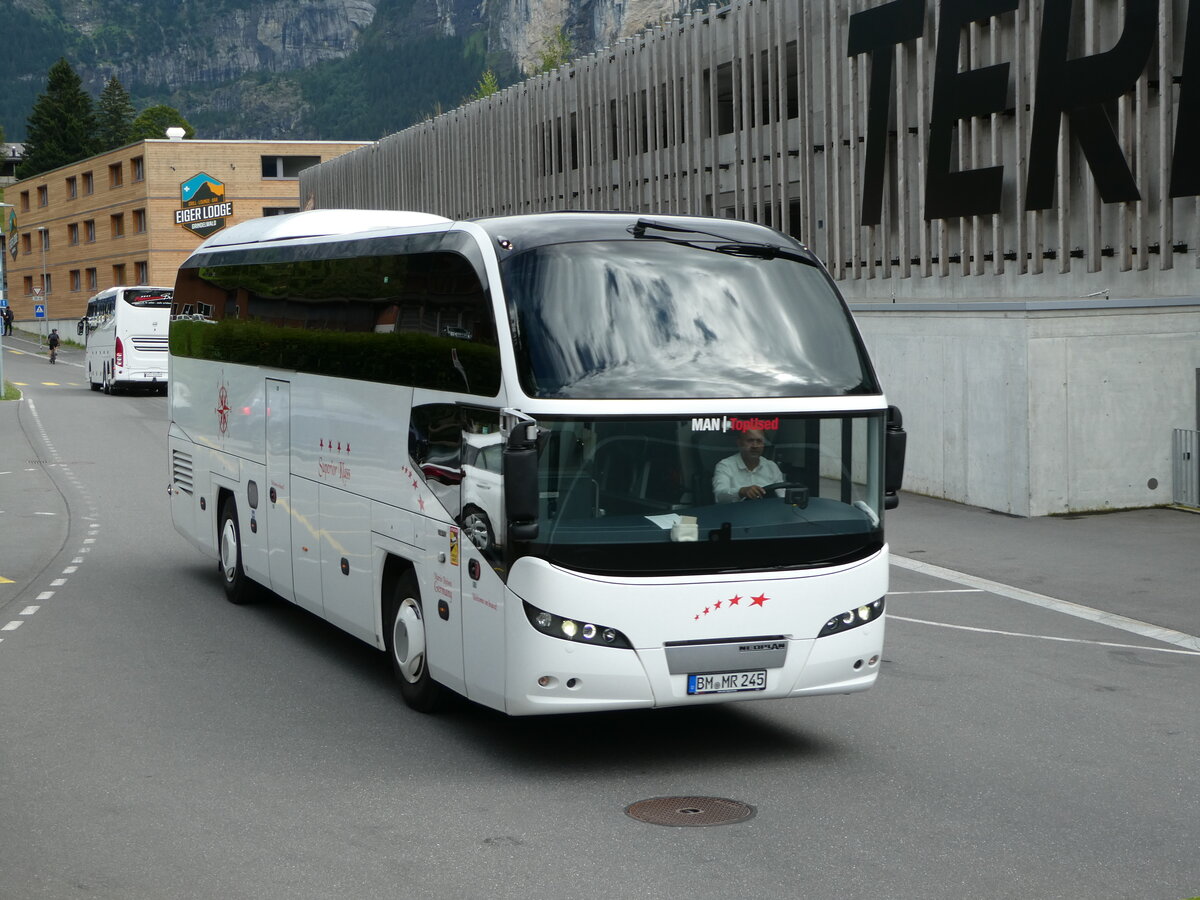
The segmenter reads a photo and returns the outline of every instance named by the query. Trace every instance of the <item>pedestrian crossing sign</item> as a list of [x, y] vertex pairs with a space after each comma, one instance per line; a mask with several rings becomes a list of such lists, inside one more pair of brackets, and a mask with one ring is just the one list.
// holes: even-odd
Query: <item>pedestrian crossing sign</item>
[[34, 308], [35, 318], [45, 318], [45, 304], [36, 304]]

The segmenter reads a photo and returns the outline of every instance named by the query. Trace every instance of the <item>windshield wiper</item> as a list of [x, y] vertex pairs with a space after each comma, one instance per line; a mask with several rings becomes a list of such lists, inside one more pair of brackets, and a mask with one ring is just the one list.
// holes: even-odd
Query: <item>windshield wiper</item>
[[[737, 241], [727, 236], [703, 230], [669, 224], [642, 218], [627, 230], [637, 238], [647, 238], [679, 244], [699, 249], [731, 255], [767, 259], [781, 258], [816, 266], [815, 260], [791, 248], [763, 242], [749, 242]], [[700, 235], [720, 241], [720, 244], [710, 245], [702, 242], [647, 233], [649, 229], [671, 233]]]

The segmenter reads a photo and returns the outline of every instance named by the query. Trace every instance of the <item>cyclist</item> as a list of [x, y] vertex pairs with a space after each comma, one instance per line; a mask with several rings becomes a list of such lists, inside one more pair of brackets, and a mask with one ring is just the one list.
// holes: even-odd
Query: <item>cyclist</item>
[[56, 328], [51, 331], [48, 338], [49, 354], [49, 363], [55, 364], [57, 355], [57, 351], [60, 343], [60, 338]]

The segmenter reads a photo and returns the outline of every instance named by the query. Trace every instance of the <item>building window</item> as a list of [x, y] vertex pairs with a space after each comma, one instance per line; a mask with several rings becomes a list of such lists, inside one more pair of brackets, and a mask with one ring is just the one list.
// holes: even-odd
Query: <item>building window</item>
[[96, 239], [95, 222], [94, 220], [86, 220], [84, 224], [85, 241], [88, 243], [94, 243]]
[[112, 266], [113, 280], [113, 285], [124, 285], [126, 282], [126, 268], [125, 264], [117, 264]]
[[29, 211], [30, 207], [30, 196], [28, 190], [20, 192], [20, 207], [22, 211]]
[[68, 199], [75, 199], [78, 195], [78, 179], [74, 176], [66, 178], [66, 193]]
[[38, 201], [39, 208], [47, 206], [49, 202], [48, 197], [48, 186], [44, 185], [37, 187]]
[[86, 271], [87, 289], [94, 292], [97, 288], [98, 283], [97, 276], [97, 268], [88, 268]]
[[52, 277], [50, 273], [45, 273], [42, 278], [43, 294], [44, 297], [48, 297], [51, 293]]
[[282, 215], [296, 213], [300, 211], [299, 207], [264, 207], [262, 213], [263, 217], [270, 216]]
[[46, 228], [39, 228], [41, 250], [46, 251], [50, 251], [50, 231]]
[[296, 179], [302, 170], [317, 164], [322, 160], [319, 156], [262, 156], [262, 175], [264, 179]]
[[79, 228], [78, 223], [70, 223], [68, 226], [68, 243], [71, 245], [77, 245], [79, 242]]
[[138, 284], [148, 284], [148, 263], [145, 261], [137, 261], [135, 264], [136, 280]]
[[81, 271], [76, 269], [74, 270], [70, 270], [70, 274], [71, 290], [77, 292], [81, 290]]
[[31, 234], [27, 232], [22, 235], [22, 252], [26, 254], [32, 253], [32, 241]]
[[110, 216], [110, 236], [114, 238], [124, 237], [124, 213], [119, 213]]
[[133, 222], [134, 233], [141, 234], [146, 232], [146, 213], [145, 209], [135, 209], [132, 214]]
[[140, 156], [131, 159], [131, 177], [134, 182], [140, 182], [144, 180], [144, 158]]
[[23, 280], [24, 286], [24, 294], [30, 297], [33, 293], [33, 276], [25, 276]]
[[123, 183], [123, 168], [121, 163], [116, 163], [109, 166], [109, 176], [110, 188], [120, 187]]
[[94, 193], [94, 181], [92, 172], [89, 171], [82, 174], [83, 194], [86, 196]]

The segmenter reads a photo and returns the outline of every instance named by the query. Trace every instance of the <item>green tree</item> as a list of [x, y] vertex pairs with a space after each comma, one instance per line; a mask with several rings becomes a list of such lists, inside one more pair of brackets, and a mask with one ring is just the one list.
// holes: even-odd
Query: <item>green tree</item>
[[119, 147], [131, 142], [131, 133], [135, 112], [129, 93], [115, 76], [111, 76], [100, 96], [97, 107], [97, 150], [104, 151]]
[[166, 129], [173, 127], [183, 127], [187, 139], [194, 138], [196, 131], [177, 109], [163, 104], [149, 107], [136, 117], [131, 128], [130, 142], [145, 139], [161, 139], [166, 137]]
[[18, 178], [32, 177], [47, 171], [91, 156], [95, 151], [95, 120], [92, 99], [82, 88], [81, 79], [65, 59], [61, 58], [49, 69], [46, 89], [37, 99], [28, 119], [24, 159], [15, 172]]
[[498, 92], [499, 90], [499, 82], [493, 70], [489, 68], [483, 74], [480, 80], [473, 91], [466, 99], [467, 102], [484, 99]]
[[573, 47], [564, 27], [560, 26], [556, 31], [545, 39], [545, 48], [538, 53], [537, 62], [530, 68], [529, 75], [537, 75], [549, 72], [570, 61], [573, 54]]

